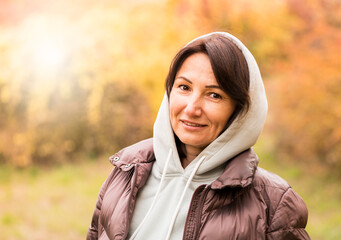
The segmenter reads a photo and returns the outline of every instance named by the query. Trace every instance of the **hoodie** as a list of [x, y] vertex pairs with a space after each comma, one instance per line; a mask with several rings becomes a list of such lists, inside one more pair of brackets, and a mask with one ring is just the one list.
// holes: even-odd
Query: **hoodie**
[[130, 227], [128, 239], [140, 240], [151, 239], [181, 239], [183, 234], [184, 227], [191, 198], [194, 192], [199, 186], [210, 184], [220, 176], [227, 162], [236, 155], [253, 146], [256, 142], [261, 132], [264, 125], [267, 113], [267, 102], [264, 88], [260, 72], [256, 62], [254, 58], [247, 48], [236, 37], [224, 32], [216, 32], [210, 34], [204, 35], [198, 38], [208, 37], [212, 34], [219, 34], [232, 40], [241, 50], [247, 62], [250, 76], [250, 84], [249, 91], [251, 103], [249, 110], [246, 114], [238, 116], [226, 130], [222, 133], [211, 143], [185, 168], [182, 167], [176, 145], [172, 128], [170, 123], [169, 108], [169, 101], [166, 93], [163, 99], [154, 126], [153, 146], [156, 162], [153, 166], [152, 171], [145, 185], [138, 195], [132, 220]]

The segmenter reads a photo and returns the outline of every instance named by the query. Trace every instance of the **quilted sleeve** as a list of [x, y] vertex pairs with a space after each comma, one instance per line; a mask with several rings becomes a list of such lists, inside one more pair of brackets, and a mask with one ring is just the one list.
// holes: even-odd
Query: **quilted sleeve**
[[308, 215], [308, 211], [306, 206], [303, 200], [292, 188], [288, 188], [288, 189], [283, 195], [277, 207], [270, 224], [267, 234], [267, 239], [272, 240], [304, 240], [311, 239], [305, 229], [307, 223]]

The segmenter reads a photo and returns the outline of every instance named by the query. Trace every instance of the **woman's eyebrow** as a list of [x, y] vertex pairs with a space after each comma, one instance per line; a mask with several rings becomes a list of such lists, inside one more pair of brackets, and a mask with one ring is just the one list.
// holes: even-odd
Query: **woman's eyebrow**
[[208, 85], [204, 87], [207, 88], [216, 88], [221, 89], [221, 87], [217, 85]]
[[191, 81], [187, 78], [183, 76], [177, 76], [176, 79], [180, 78], [192, 84], [192, 81]]
[[[178, 79], [179, 78], [184, 80], [192, 84], [192, 81], [191, 81], [187, 78], [183, 76], [177, 76], [176, 79]], [[204, 87], [207, 88], [216, 88], [220, 89], [222, 88], [218, 85], [208, 85]]]

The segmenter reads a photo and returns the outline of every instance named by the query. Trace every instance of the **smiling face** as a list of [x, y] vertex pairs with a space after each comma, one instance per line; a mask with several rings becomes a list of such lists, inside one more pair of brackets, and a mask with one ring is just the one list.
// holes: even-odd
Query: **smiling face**
[[187, 152], [196, 152], [197, 155], [207, 146], [218, 137], [223, 130], [235, 108], [235, 103], [219, 86], [214, 75], [209, 58], [205, 53], [195, 53], [187, 58], [183, 63], [176, 75], [170, 94], [169, 100], [170, 104], [170, 117], [171, 125], [175, 134], [185, 146]]

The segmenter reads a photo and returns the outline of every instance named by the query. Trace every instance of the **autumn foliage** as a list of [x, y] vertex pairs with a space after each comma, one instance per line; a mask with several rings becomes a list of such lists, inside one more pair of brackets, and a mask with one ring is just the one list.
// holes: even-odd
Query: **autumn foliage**
[[164, 81], [170, 62], [177, 50], [194, 37], [212, 31], [227, 31], [237, 36], [250, 48], [260, 66], [268, 94], [270, 106], [269, 118], [265, 130], [273, 143], [273, 152], [278, 159], [290, 159], [316, 163], [335, 169], [341, 169], [341, 18], [341, 2], [336, 0], [238, 1], [221, 0], [117, 1], [36, 1], [14, 0], [0, 2], [0, 164], [6, 163], [22, 166], [70, 161], [79, 156], [109, 155], [118, 149], [141, 139], [152, 136], [152, 127], [164, 90]]
[[271, 111], [273, 115], [272, 124], [272, 130], [276, 144], [277, 153], [288, 157], [295, 161], [301, 161], [307, 163], [318, 163], [322, 166], [335, 170], [338, 175], [341, 169], [341, 66], [341, 20], [340, 16], [341, 12], [340, 2], [332, 1], [308, 1], [304, 2], [290, 1], [288, 6], [295, 18], [298, 26], [293, 32], [293, 41], [288, 42], [283, 50], [286, 58], [276, 62], [274, 69], [278, 73], [274, 73], [269, 87], [272, 104]]

